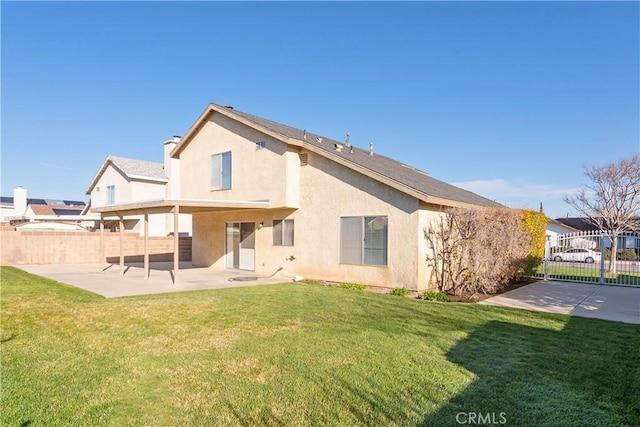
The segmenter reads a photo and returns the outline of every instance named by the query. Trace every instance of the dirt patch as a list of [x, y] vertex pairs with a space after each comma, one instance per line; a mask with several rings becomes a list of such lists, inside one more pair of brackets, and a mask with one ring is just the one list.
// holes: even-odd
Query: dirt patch
[[504, 293], [521, 287], [539, 281], [539, 279], [534, 279], [524, 278], [526, 279], [521, 279], [506, 286], [495, 293], [491, 294], [478, 293], [474, 294], [468, 293], [464, 293], [461, 295], [449, 295], [449, 302], [477, 302], [482, 301], [487, 299]]

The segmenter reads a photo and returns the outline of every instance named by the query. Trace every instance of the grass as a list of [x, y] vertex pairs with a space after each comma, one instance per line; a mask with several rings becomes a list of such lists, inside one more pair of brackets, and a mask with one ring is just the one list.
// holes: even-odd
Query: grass
[[[578, 267], [571, 265], [549, 265], [549, 277], [551, 280], [556, 279], [562, 279], [578, 281], [594, 282], [598, 283], [600, 275], [599, 265], [595, 266], [592, 264], [585, 264], [585, 266]], [[616, 273], [605, 272], [605, 277], [606, 283], [613, 284], [619, 284], [635, 286], [640, 286], [640, 272], [621, 271]], [[536, 277], [544, 277], [544, 266], [542, 265], [536, 269]]]
[[287, 284], [114, 299], [108, 299], [7, 267], [1, 270], [1, 333], [2, 425], [14, 426], [241, 425], [457, 425], [455, 417], [460, 412], [503, 412], [508, 425], [637, 425], [640, 415], [640, 326], [636, 325], [470, 304], [432, 303], [380, 294], [306, 284]]

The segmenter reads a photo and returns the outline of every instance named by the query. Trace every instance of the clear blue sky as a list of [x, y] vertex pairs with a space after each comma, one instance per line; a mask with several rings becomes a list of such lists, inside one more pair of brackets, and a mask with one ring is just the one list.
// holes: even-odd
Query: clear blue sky
[[27, 188], [29, 196], [87, 200], [85, 189], [108, 154], [162, 162], [162, 141], [185, 132], [209, 102], [233, 104], [237, 109], [341, 140], [350, 131], [352, 143], [367, 149], [372, 140], [377, 152], [425, 170], [434, 177], [466, 188], [512, 207], [537, 208], [542, 201], [548, 216], [557, 217], [574, 212], [560, 198], [585, 182], [582, 167], [617, 160], [640, 152], [639, 2], [507, 2], [341, 3], [115, 2], [25, 3], [1, 2], [1, 41], [2, 195], [10, 196], [15, 185]]

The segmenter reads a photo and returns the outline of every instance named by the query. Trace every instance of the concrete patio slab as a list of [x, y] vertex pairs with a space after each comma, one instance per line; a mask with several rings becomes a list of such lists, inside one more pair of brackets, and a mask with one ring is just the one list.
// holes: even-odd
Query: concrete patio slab
[[591, 284], [570, 282], [544, 281], [539, 281], [485, 300], [478, 304], [483, 304], [565, 314], [575, 316], [588, 317], [640, 324], [640, 287], [629, 287]]
[[[101, 272], [95, 264], [35, 265], [26, 265], [16, 266], [24, 271], [87, 290], [108, 298], [198, 290], [217, 289], [244, 286], [250, 286], [288, 282], [292, 281], [292, 277], [282, 276], [264, 277], [249, 271], [221, 270], [194, 267], [188, 262], [180, 264], [177, 284], [173, 285], [173, 264], [169, 262], [155, 262], [151, 264], [149, 279], [144, 279], [143, 263], [128, 263], [125, 267], [125, 274], [121, 275], [117, 264], [109, 265]], [[257, 277], [257, 280], [235, 281], [239, 279]]]

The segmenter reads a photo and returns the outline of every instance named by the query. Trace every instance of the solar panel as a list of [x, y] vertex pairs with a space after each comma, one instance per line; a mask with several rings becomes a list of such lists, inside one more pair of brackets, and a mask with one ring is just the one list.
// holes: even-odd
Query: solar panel
[[62, 215], [79, 215], [81, 214], [81, 210], [69, 209], [64, 209], [54, 208], [53, 210], [54, 214], [59, 216]]

